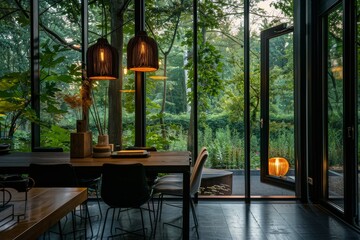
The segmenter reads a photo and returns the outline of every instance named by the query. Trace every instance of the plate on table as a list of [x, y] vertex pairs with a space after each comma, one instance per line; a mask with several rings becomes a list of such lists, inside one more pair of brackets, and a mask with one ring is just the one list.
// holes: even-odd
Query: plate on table
[[116, 151], [111, 154], [111, 157], [118, 158], [134, 158], [149, 157], [151, 153], [146, 150], [122, 150], [120, 151]]

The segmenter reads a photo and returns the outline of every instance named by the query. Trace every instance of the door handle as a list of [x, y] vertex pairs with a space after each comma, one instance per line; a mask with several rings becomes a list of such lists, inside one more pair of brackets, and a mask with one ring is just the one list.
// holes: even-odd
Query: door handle
[[347, 127], [347, 134], [348, 138], [349, 138], [353, 139], [354, 137], [354, 128], [352, 127]]

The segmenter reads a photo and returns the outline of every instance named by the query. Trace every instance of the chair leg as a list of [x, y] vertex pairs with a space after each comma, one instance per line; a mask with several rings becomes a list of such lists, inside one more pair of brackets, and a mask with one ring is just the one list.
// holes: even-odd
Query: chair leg
[[102, 212], [101, 208], [99, 195], [98, 192], [98, 184], [95, 185], [97, 186], [94, 186], [96, 198], [99, 209], [100, 216], [100, 220], [102, 217]]
[[[154, 221], [156, 216], [155, 211], [154, 199], [152, 196], [151, 200], [153, 215], [154, 219]], [[149, 202], [148, 205], [149, 207]], [[150, 211], [150, 208], [149, 209]]]
[[[109, 207], [106, 212], [105, 214], [103, 226], [100, 239], [104, 239], [104, 235], [106, 224], [107, 219], [109, 214], [110, 209], [112, 209], [113, 210], [112, 215], [112, 219], [110, 227], [110, 231], [111, 237], [120, 236], [124, 234], [125, 233], [116, 234], [113, 232], [114, 226], [115, 212], [116, 214], [115, 208]], [[146, 231], [143, 213], [142, 210], [142, 208], [139, 208], [141, 216], [142, 227], [142, 231], [144, 239], [146, 239]], [[148, 203], [149, 213], [149, 217], [151, 229], [151, 233], [150, 238], [152, 237], [153, 228], [149, 201]], [[115, 228], [127, 233], [130, 233], [135, 234], [132, 232], [128, 231], [124, 229], [119, 228]], [[121, 208], [119, 208], [119, 213], [118, 217], [120, 217]], [[140, 235], [141, 237], [141, 234], [136, 234], [135, 232], [136, 235]], [[139, 230], [135, 230], [137, 231], [141, 230], [140, 228]]]
[[[195, 226], [196, 234], [197, 234], [197, 238], [199, 239], [198, 224], [199, 226], [198, 221], [195, 209], [195, 206], [192, 198], [190, 196], [190, 208], [192, 213]], [[163, 194], [161, 194], [159, 195], [159, 199], [158, 206], [159, 206], [157, 210], [157, 216], [155, 222], [155, 228], [154, 233], [153, 235], [155, 239], [155, 233], [158, 220], [160, 222], [162, 212], [163, 198]], [[163, 223], [174, 227], [181, 228], [180, 226], [177, 226], [173, 224], [167, 223]]]
[[143, 209], [139, 208], [140, 210], [142, 224], [142, 228], [144, 239], [146, 239], [146, 234], [144, 220], [142, 210]]
[[59, 235], [61, 240], [63, 239], [63, 237], [61, 223], [62, 222], [58, 221]]
[[[158, 198], [158, 202], [157, 206], [158, 205], [156, 210], [156, 214], [154, 218], [154, 221], [155, 225], [154, 223], [153, 238], [155, 239], [157, 224], [159, 216], [160, 204], [160, 194]], [[154, 208], [154, 212], [155, 214], [155, 210]]]
[[[150, 225], [151, 229], [151, 233], [150, 236], [154, 235], [153, 234], [154, 228], [153, 230], [153, 225], [151, 215], [150, 203], [148, 202], [147, 201], [148, 209], [150, 210], [148, 210]], [[153, 211], [155, 211], [154, 207], [153, 209]], [[152, 201], [152, 205], [154, 206], [153, 203]], [[154, 219], [155, 221], [155, 218]]]
[[155, 220], [154, 221], [155, 223], [153, 233], [153, 237], [155, 238], [157, 226], [157, 223], [160, 222], [161, 218], [162, 210], [163, 194], [159, 194], [158, 199], [158, 206], [156, 212]]
[[190, 198], [190, 205], [192, 212], [194, 222], [197, 235], [197, 238], [199, 238], [198, 227], [198, 221], [195, 209], [195, 206], [193, 201], [191, 197]]
[[198, 226], [198, 221], [195, 209], [195, 207], [194, 203], [190, 197], [190, 205], [193, 217], [194, 222], [196, 227]]
[[73, 227], [72, 231], [73, 235], [73, 238], [76, 239], [76, 220], [75, 213], [76, 215], [75, 210], [76, 212], [75, 208], [71, 213], [72, 223], [72, 227]]
[[111, 208], [108, 208], [106, 212], [104, 220], [103, 227], [101, 235], [101, 238], [99, 239], [103, 239], [103, 237], [105, 229], [107, 219], [108, 213]]
[[[111, 222], [110, 231], [111, 235], [114, 235], [113, 230], [114, 221], [115, 213], [115, 208], [113, 208], [112, 221]], [[121, 209], [119, 209], [119, 214], [118, 218], [120, 215], [120, 213]]]
[[160, 205], [159, 210], [160, 208], [159, 222], [161, 219], [162, 212], [163, 202], [163, 194], [160, 194], [159, 197]]
[[92, 225], [91, 218], [89, 210], [87, 203], [85, 205], [86, 210], [85, 217], [85, 238], [87, 238], [87, 220], [88, 220], [91, 232], [91, 237], [92, 239], [94, 235]]

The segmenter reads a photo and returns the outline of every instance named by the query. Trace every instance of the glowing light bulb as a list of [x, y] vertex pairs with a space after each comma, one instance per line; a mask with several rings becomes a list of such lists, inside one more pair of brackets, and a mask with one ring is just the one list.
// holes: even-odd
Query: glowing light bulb
[[280, 174], [280, 163], [278, 158], [276, 158], [275, 161], [275, 170], [276, 176], [279, 176]]
[[104, 54], [105, 56], [104, 50], [102, 47], [100, 50], [100, 61], [104, 62], [104, 57], [105, 59]]
[[146, 50], [145, 52], [145, 46], [144, 42], [141, 42], [141, 46], [140, 50], [141, 54], [145, 54]]

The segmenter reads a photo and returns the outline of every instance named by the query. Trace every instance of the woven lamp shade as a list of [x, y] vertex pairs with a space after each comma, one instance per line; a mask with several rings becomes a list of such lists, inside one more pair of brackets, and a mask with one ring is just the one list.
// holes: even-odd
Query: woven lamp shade
[[116, 80], [119, 76], [119, 59], [117, 50], [109, 44], [106, 38], [99, 38], [96, 44], [88, 48], [87, 53], [87, 77], [92, 80]]
[[127, 68], [130, 70], [142, 72], [151, 72], [155, 71], [159, 68], [158, 55], [158, 47], [156, 41], [152, 38], [147, 36], [146, 31], [141, 31], [128, 42], [127, 49]]

